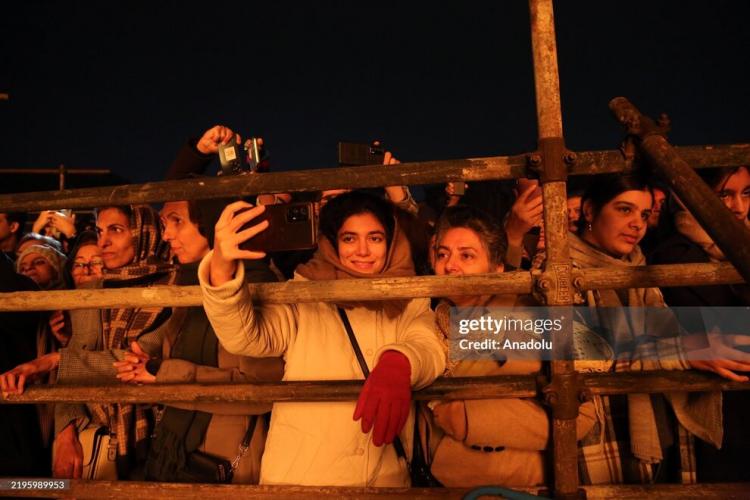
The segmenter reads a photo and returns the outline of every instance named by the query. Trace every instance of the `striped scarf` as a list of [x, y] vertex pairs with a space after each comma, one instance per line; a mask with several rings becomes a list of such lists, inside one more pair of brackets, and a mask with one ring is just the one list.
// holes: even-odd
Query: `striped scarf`
[[[158, 285], [169, 285], [175, 283], [176, 269], [167, 261], [168, 255], [164, 252], [159, 252], [162, 248], [157, 214], [151, 207], [144, 205], [131, 206], [130, 228], [135, 254], [133, 261], [128, 265], [115, 269], [104, 271], [104, 288], [117, 288]], [[115, 436], [119, 456], [127, 455], [128, 451], [145, 445], [147, 439], [150, 434], [148, 414], [151, 405], [110, 404], [106, 405], [87, 405], [95, 421], [108, 427]], [[131, 342], [158, 325], [156, 320], [164, 317], [164, 307], [151, 307], [106, 309], [101, 311], [103, 344], [106, 349], [129, 349]]]
[[[649, 482], [652, 478], [652, 466], [663, 459], [662, 450], [672, 430], [661, 425], [666, 422], [659, 407], [658, 395], [630, 394], [626, 398], [608, 397], [595, 397], [594, 402], [597, 410], [598, 422], [581, 443], [579, 451], [579, 465], [582, 481], [586, 484], [597, 484], [631, 482]], [[646, 308], [665, 308], [663, 298], [659, 288], [632, 288], [625, 290], [590, 290], [576, 302], [589, 305], [592, 319], [598, 324], [589, 326], [609, 333], [609, 341], [618, 353], [614, 367], [615, 372], [651, 370], [689, 370], [681, 342], [679, 325], [672, 314], [645, 314]], [[721, 393], [685, 393], [675, 392], [664, 394], [679, 421], [688, 431], [709, 442], [720, 443], [722, 431], [721, 416]], [[645, 258], [638, 247], [622, 259], [616, 259], [595, 248], [574, 234], [570, 234], [570, 256], [574, 268], [645, 265]]]

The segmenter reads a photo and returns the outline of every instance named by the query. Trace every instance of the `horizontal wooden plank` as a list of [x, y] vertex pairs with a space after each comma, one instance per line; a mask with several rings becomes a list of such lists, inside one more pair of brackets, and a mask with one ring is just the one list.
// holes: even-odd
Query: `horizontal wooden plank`
[[[62, 385], [48, 386], [32, 385], [21, 395], [10, 395], [2, 401], [7, 404], [16, 404], [45, 402], [146, 403], [151, 402], [174, 403], [257, 402], [292, 401], [316, 402], [325, 401], [352, 401], [358, 399], [362, 381], [303, 381], [257, 384], [162, 384], [139, 386], [120, 384], [112, 385], [66, 386]], [[675, 391], [750, 390], [750, 384], [730, 381], [713, 374], [694, 371], [652, 371], [627, 373], [580, 373], [584, 386], [594, 395], [641, 393], [657, 393]], [[482, 399], [536, 397], [547, 380], [541, 375], [519, 375], [514, 376], [439, 378], [431, 385], [412, 394], [416, 400], [448, 399]]]
[[[388, 300], [397, 298], [432, 297], [486, 293], [530, 293], [532, 285], [532, 273], [523, 271], [496, 274], [453, 276], [434, 276], [324, 281], [316, 281], [250, 284], [251, 293], [255, 300], [266, 303], [334, 302], [344, 300]], [[47, 291], [0, 293], [0, 311], [48, 310], [121, 307], [136, 307], [147, 305], [182, 307], [202, 305], [200, 287], [156, 286], [145, 288]], [[727, 263], [665, 265], [642, 267], [592, 268], [580, 270], [580, 289], [609, 289], [651, 286], [683, 286], [743, 282], [734, 267]]]
[[295, 486], [283, 485], [231, 485], [164, 483], [125, 481], [93, 481], [71, 480], [69, 489], [64, 491], [24, 491], [22, 496], [41, 498], [58, 498], [99, 499], [103, 498], [120, 499], [149, 498], [184, 500], [207, 500], [232, 498], [255, 499], [279, 498], [300, 500], [317, 499], [323, 497], [356, 499], [360, 500], [390, 498], [428, 500], [434, 498], [462, 498], [469, 488], [446, 489], [442, 488], [372, 488]]
[[750, 383], [736, 382], [730, 381], [711, 373], [689, 370], [687, 371], [659, 371], [608, 373], [590, 373], [582, 374], [584, 384], [591, 394], [601, 395], [627, 394], [636, 392], [641, 393], [659, 393], [677, 391], [699, 392], [708, 391], [723, 391], [750, 390]]
[[[94, 481], [70, 480], [70, 489], [62, 491], [23, 490], [23, 497], [38, 498], [118, 499], [149, 498], [188, 500], [206, 500], [232, 498], [262, 499], [273, 498], [287, 498], [299, 500], [316, 499], [323, 497], [356, 499], [360, 500], [390, 498], [428, 500], [434, 498], [446, 498], [455, 499], [466, 498], [473, 488], [368, 488], [271, 485], [224, 485], [144, 482], [130, 481]], [[662, 499], [746, 499], [750, 490], [750, 483], [716, 483], [686, 485], [676, 484], [582, 486], [588, 500], [608, 499], [615, 498], [623, 500]], [[538, 488], [513, 488], [513, 490], [533, 494], [541, 494]], [[18, 494], [22, 492], [13, 491], [4, 493]]]
[[[474, 294], [478, 290], [513, 293], [528, 293], [531, 289], [531, 275], [527, 272], [508, 273], [452, 277], [438, 276], [321, 281], [308, 281], [255, 284], [248, 285], [255, 300], [267, 303], [289, 303], [346, 301], [359, 300], [390, 300], [396, 298], [424, 297], [455, 294]], [[158, 286], [147, 288], [54, 291], [42, 292], [19, 292], [0, 294], [0, 311], [74, 309], [115, 307], [134, 307], [146, 305], [179, 306], [194, 306], [203, 304], [199, 287]]]
[[[5, 211], [35, 211], [66, 208], [89, 208], [108, 205], [146, 203], [179, 200], [250, 196], [262, 193], [305, 191], [339, 188], [376, 187], [390, 185], [416, 185], [459, 180], [474, 181], [513, 178], [526, 175], [527, 154], [518, 155], [403, 163], [399, 165], [354, 167], [347, 168], [346, 175], [342, 175], [342, 168], [330, 168], [235, 176], [211, 177], [140, 184], [0, 195], [0, 210]], [[733, 144], [729, 145], [708, 145], [676, 147], [677, 152], [694, 168], [740, 165], [750, 163], [750, 144]], [[629, 167], [618, 150], [579, 152], [569, 171], [570, 175], [598, 174], [622, 171]]]
[[[180, 384], [128, 385], [66, 386], [62, 385], [44, 386], [34, 385], [27, 388], [23, 395], [10, 395], [2, 402], [10, 404], [34, 402], [48, 402], [145, 403], [152, 402], [175, 403], [255, 402], [298, 401], [312, 402], [321, 401], [353, 401], [357, 399], [362, 386], [362, 381], [314, 381], [255, 384]], [[532, 375], [522, 376], [473, 377], [461, 378], [440, 378], [428, 387], [413, 393], [416, 400], [446, 399], [487, 399], [517, 397], [534, 397], [537, 393], [537, 378]]]

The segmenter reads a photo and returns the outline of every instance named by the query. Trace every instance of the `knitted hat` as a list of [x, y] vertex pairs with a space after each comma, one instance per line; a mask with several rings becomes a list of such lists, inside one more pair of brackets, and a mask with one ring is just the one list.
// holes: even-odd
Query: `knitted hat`
[[21, 273], [21, 263], [28, 254], [37, 253], [46, 260], [56, 272], [56, 275], [50, 283], [45, 289], [51, 290], [54, 289], [66, 289], [63, 271], [67, 259], [64, 254], [47, 245], [33, 245], [26, 248], [18, 257], [16, 261], [16, 272]]

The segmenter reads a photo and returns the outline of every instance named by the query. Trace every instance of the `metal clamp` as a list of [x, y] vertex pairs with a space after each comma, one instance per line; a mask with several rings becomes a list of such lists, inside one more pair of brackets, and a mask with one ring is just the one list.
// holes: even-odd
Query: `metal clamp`
[[577, 160], [577, 155], [573, 152], [565, 148], [563, 137], [550, 137], [539, 139], [539, 149], [536, 151], [527, 155], [527, 171], [530, 177], [541, 179], [542, 183], [560, 181], [566, 181], [568, 174], [568, 169], [574, 166]]
[[651, 135], [658, 135], [666, 137], [671, 127], [670, 118], [663, 112], [657, 121], [643, 114], [625, 97], [616, 97], [609, 102], [609, 107], [619, 122], [625, 127], [628, 134], [637, 137], [642, 140]]
[[554, 374], [552, 380], [549, 384], [542, 389], [545, 399], [545, 403], [552, 408], [553, 417], [557, 419], [568, 420], [574, 419], [578, 416], [580, 404], [592, 398], [591, 394], [583, 384], [578, 372]]
[[571, 283], [571, 278], [573, 274], [570, 263], [545, 263], [545, 267], [542, 272], [536, 271], [532, 272], [532, 278], [534, 282], [532, 289], [532, 295], [541, 303], [546, 305], [559, 304], [568, 304], [573, 303], [573, 295], [575, 283]]

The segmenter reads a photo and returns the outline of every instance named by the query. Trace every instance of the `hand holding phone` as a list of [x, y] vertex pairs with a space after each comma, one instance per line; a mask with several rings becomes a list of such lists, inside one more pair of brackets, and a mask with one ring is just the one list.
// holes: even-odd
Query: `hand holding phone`
[[240, 244], [240, 249], [261, 252], [270, 252], [314, 249], [317, 245], [317, 221], [315, 217], [313, 202], [287, 204], [267, 205], [265, 211], [255, 219], [247, 223], [241, 230], [248, 228], [264, 221], [268, 221], [268, 229], [259, 233], [253, 237]]

